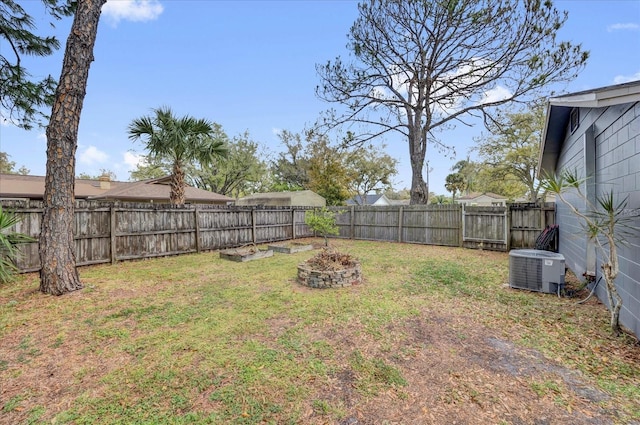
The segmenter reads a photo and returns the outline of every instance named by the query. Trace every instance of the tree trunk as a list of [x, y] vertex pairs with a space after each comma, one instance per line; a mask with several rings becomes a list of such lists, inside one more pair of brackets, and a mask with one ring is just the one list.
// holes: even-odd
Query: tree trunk
[[622, 300], [615, 286], [615, 279], [617, 276], [617, 264], [609, 262], [602, 264], [601, 268], [602, 268], [606, 284], [609, 306], [611, 314], [610, 319], [610, 324], [611, 330], [614, 335], [619, 336], [622, 331], [619, 321], [619, 317], [622, 304]]
[[410, 201], [410, 205], [423, 205], [428, 203], [428, 193], [429, 195], [428, 187], [420, 171], [419, 170], [416, 174], [415, 170], [412, 174], [411, 196]]
[[412, 171], [412, 175], [410, 205], [420, 205], [428, 203], [429, 191], [428, 186], [423, 177], [422, 170], [426, 154], [426, 140], [422, 143], [420, 143], [420, 131], [412, 131], [417, 134], [412, 134], [409, 139], [410, 158]]
[[74, 215], [75, 157], [80, 116], [86, 91], [86, 87], [90, 65], [93, 60], [93, 52], [101, 9], [106, 0], [80, 0], [77, 5], [77, 9], [67, 42], [60, 79], [57, 88], [49, 124], [46, 131], [47, 139], [47, 157], [44, 200], [44, 210], [41, 229], [39, 254], [41, 263], [40, 276], [40, 291], [55, 295], [59, 295], [83, 288], [76, 269], [74, 230]]
[[173, 167], [173, 175], [170, 182], [171, 189], [170, 196], [170, 203], [173, 205], [185, 205], [185, 173], [182, 167], [177, 163]]

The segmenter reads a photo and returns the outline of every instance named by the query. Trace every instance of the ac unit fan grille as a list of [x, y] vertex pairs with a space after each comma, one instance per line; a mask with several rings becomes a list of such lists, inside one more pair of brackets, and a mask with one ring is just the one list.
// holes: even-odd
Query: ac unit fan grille
[[510, 286], [516, 288], [526, 289], [534, 291], [541, 291], [542, 271], [542, 263], [539, 258], [514, 257], [510, 257]]

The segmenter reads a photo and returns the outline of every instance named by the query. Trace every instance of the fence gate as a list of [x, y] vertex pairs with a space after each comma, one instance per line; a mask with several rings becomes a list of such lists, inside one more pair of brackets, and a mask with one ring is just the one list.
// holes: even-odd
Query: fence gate
[[509, 229], [508, 208], [501, 206], [463, 206], [462, 211], [462, 239], [464, 248], [479, 249], [485, 249], [503, 251], [508, 251], [508, 241]]

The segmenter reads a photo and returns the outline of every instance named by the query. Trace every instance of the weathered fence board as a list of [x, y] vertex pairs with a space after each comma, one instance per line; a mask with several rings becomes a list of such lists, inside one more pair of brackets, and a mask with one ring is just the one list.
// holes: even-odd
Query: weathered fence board
[[346, 238], [440, 245], [459, 246], [460, 222], [460, 205], [422, 205], [418, 206], [353, 206], [347, 209], [338, 206], [332, 209], [337, 212], [336, 221], [339, 228], [339, 237]]
[[545, 226], [555, 224], [555, 203], [546, 203], [538, 205], [532, 203], [530, 204], [511, 204], [509, 207], [510, 223], [510, 249], [534, 247], [537, 238], [545, 227]]
[[[287, 208], [262, 209], [237, 207], [222, 207], [205, 205], [174, 207], [166, 205], [92, 202], [76, 201], [74, 231], [77, 266], [180, 254], [242, 246], [247, 244], [272, 242], [314, 235], [304, 223], [305, 212], [308, 208], [295, 209]], [[38, 239], [43, 211], [41, 201], [3, 201], [2, 205], [18, 213], [23, 219], [13, 230]], [[40, 268], [38, 242], [20, 245], [21, 256], [16, 262], [21, 271], [36, 271]]]
[[429, 218], [428, 214], [426, 214], [424, 209], [404, 207], [402, 211], [398, 210], [398, 215], [402, 214], [402, 232], [401, 236], [403, 242], [412, 243], [427, 244], [428, 240], [427, 230]]
[[252, 211], [248, 209], [231, 210], [229, 209], [203, 209], [198, 212], [198, 220], [201, 238], [200, 237], [201, 250], [209, 250], [235, 247], [253, 243], [252, 228]]
[[398, 217], [397, 208], [389, 207], [370, 207], [365, 206], [354, 209], [355, 213], [354, 218], [354, 239], [368, 240], [398, 241]]
[[[37, 240], [41, 230], [41, 221], [43, 210], [40, 208], [33, 208], [28, 205], [16, 205], [12, 202], [7, 207], [3, 201], [2, 204], [3, 208], [18, 211], [22, 219], [15, 227], [15, 231], [31, 237]], [[32, 271], [39, 270], [40, 266], [39, 254], [38, 250], [39, 246], [37, 242], [21, 244], [19, 248], [20, 255], [17, 259], [16, 263], [19, 269], [23, 271]]]
[[428, 210], [426, 234], [426, 243], [435, 245], [456, 246], [460, 246], [461, 208], [459, 205], [434, 205]]
[[508, 250], [508, 212], [506, 207], [494, 206], [465, 206], [462, 211], [463, 221], [463, 247], [474, 249], [486, 249], [504, 251]]
[[258, 210], [254, 210], [255, 243], [261, 243], [284, 240], [291, 239], [293, 235], [292, 216], [291, 210], [273, 209], [262, 209]]
[[[304, 222], [306, 211], [312, 208], [280, 208], [224, 207], [205, 205], [176, 207], [165, 205], [138, 203], [117, 203], [76, 201], [75, 213], [76, 265], [85, 265], [196, 252], [275, 242], [295, 238], [313, 236], [313, 232]], [[460, 205], [436, 205], [375, 207], [369, 206], [335, 207], [339, 237], [346, 238], [465, 247], [477, 249], [507, 250], [510, 246], [530, 249], [545, 225], [554, 224], [554, 204], [539, 206], [526, 204], [522, 206], [498, 207], [465, 207], [464, 214]], [[3, 207], [17, 212], [23, 219], [14, 230], [38, 239], [43, 211], [41, 201], [13, 201], [1, 200]], [[39, 271], [38, 242], [21, 245], [22, 256], [17, 262], [20, 271]]]

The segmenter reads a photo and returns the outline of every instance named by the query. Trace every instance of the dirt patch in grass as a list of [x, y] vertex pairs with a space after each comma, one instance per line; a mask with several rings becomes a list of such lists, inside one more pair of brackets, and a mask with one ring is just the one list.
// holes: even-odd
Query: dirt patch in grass
[[[407, 382], [405, 386], [393, 386], [367, 399], [358, 390], [358, 376], [350, 368], [339, 370], [314, 396], [332, 405], [341, 407], [344, 417], [337, 423], [344, 424], [558, 424], [608, 424], [619, 423], [618, 412], [601, 408], [599, 403], [609, 401], [611, 397], [586, 381], [581, 374], [543, 356], [535, 350], [521, 348], [491, 331], [470, 321], [468, 317], [445, 315], [440, 312], [426, 311], [419, 318], [400, 323], [387, 330], [398, 335], [397, 344], [381, 352], [378, 345], [358, 336], [360, 332], [354, 329], [346, 339], [342, 333], [327, 332], [322, 338], [334, 341], [348, 351], [356, 348], [374, 358], [382, 358], [402, 371], [402, 375]], [[304, 423], [323, 424], [324, 417], [309, 409]]]
[[[338, 248], [362, 260], [366, 284], [343, 290], [314, 290], [295, 284], [295, 265], [314, 253], [274, 257], [272, 262], [247, 266], [218, 260], [214, 254], [191, 256], [181, 276], [180, 258], [83, 270], [86, 289], [60, 298], [36, 293], [36, 275], [28, 276], [12, 287], [0, 287], [0, 424], [74, 423], [91, 419], [93, 423], [126, 423], [136, 420], [149, 423], [278, 423], [360, 425], [405, 424], [637, 424], [640, 407], [628, 396], [598, 381], [627, 383], [627, 388], [640, 385], [640, 347], [628, 338], [612, 338], [606, 331], [607, 310], [593, 298], [576, 310], [575, 301], [587, 295], [580, 289], [572, 300], [514, 290], [504, 286], [507, 254], [435, 247], [339, 241]], [[247, 314], [219, 329], [217, 323], [244, 310]], [[239, 296], [233, 292], [254, 282], [256, 290]], [[164, 268], [180, 277], [153, 274]], [[448, 261], [469, 265], [452, 271]], [[218, 343], [222, 335], [230, 335], [227, 343]], [[109, 405], [94, 405], [108, 398]], [[237, 350], [215, 358], [224, 350]]]

